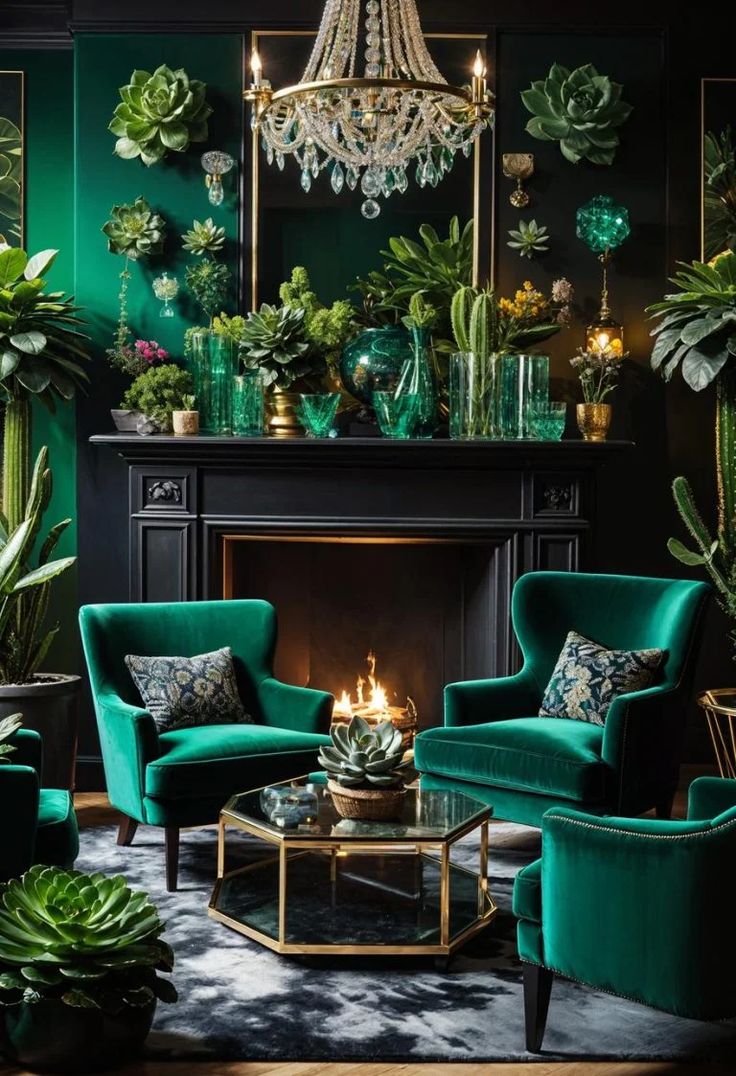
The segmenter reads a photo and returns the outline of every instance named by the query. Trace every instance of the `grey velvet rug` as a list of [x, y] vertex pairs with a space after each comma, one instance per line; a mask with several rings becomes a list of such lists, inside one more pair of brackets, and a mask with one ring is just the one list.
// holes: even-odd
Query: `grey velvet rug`
[[[437, 971], [431, 958], [383, 958], [281, 957], [207, 917], [206, 911], [215, 874], [215, 829], [182, 833], [179, 892], [165, 893], [162, 831], [141, 827], [131, 848], [117, 848], [113, 828], [84, 829], [78, 869], [124, 874], [132, 886], [147, 889], [167, 924], [166, 938], [177, 953], [174, 979], [182, 999], [177, 1006], [159, 1006], [147, 1052], [158, 1059], [407, 1061], [510, 1061], [531, 1059], [525, 1051], [521, 975], [515, 944], [515, 923], [510, 911], [513, 878], [518, 869], [539, 854], [539, 833], [522, 827], [496, 823], [491, 829], [490, 888], [501, 910], [495, 920], [454, 957], [448, 971]], [[736, 1023], [708, 1025], [676, 1018], [560, 979], [554, 984], [543, 1059], [726, 1061], [736, 1056]], [[459, 851], [475, 863], [473, 846]]]

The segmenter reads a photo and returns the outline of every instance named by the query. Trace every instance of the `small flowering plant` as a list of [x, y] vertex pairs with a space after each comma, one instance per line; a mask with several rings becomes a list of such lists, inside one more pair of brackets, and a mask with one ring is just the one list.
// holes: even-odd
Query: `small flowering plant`
[[155, 341], [137, 340], [132, 346], [128, 343], [107, 350], [107, 356], [112, 366], [131, 378], [135, 379], [153, 366], [159, 366], [169, 361], [171, 355]]
[[573, 287], [564, 277], [553, 282], [549, 298], [527, 280], [516, 292], [513, 299], [502, 297], [498, 298], [495, 351], [508, 353], [532, 347], [545, 341], [570, 324], [572, 317]]
[[599, 404], [605, 401], [606, 397], [614, 390], [618, 381], [621, 367], [621, 356], [614, 357], [610, 352], [587, 351], [579, 347], [578, 353], [571, 361], [571, 365], [578, 375], [582, 389], [583, 399], [586, 404]]

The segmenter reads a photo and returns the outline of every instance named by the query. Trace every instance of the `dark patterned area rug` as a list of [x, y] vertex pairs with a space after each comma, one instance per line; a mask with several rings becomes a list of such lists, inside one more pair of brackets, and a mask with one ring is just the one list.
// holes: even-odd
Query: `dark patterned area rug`
[[[159, 1006], [148, 1049], [152, 1058], [193, 1060], [354, 1060], [424, 1062], [530, 1060], [525, 1051], [521, 975], [515, 944], [515, 923], [510, 911], [514, 873], [540, 853], [538, 832], [501, 823], [491, 827], [490, 887], [501, 910], [495, 920], [454, 957], [447, 971], [437, 971], [431, 958], [282, 957], [207, 917], [206, 910], [215, 876], [216, 832], [210, 829], [182, 833], [179, 892], [165, 893], [162, 831], [141, 827], [131, 848], [117, 848], [113, 828], [84, 829], [78, 869], [124, 874], [132, 886], [148, 889], [167, 924], [166, 938], [176, 952], [175, 980], [181, 999], [177, 1006]], [[554, 985], [543, 1059], [731, 1061], [736, 1054], [736, 1023], [708, 1025], [680, 1019], [558, 979]], [[475, 863], [473, 845], [458, 850]]]

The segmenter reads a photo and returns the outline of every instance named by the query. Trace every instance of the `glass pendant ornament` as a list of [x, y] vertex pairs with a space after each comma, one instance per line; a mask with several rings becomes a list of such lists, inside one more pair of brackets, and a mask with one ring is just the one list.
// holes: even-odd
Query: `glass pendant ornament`
[[156, 298], [163, 304], [161, 308], [159, 316], [162, 318], [170, 318], [174, 317], [174, 311], [170, 304], [177, 297], [179, 290], [179, 285], [176, 277], [169, 277], [166, 271], [152, 281], [152, 289]]
[[380, 212], [379, 197], [406, 190], [408, 165], [415, 163], [418, 184], [436, 186], [450, 169], [457, 151], [469, 156], [477, 139], [493, 120], [493, 96], [487, 86], [485, 59], [478, 51], [469, 86], [450, 86], [432, 60], [423, 34], [415, 0], [326, 0], [322, 20], [310, 59], [299, 84], [276, 91], [263, 76], [262, 60], [256, 51], [251, 56], [252, 81], [243, 98], [253, 105], [253, 116], [269, 161], [273, 157], [279, 165], [289, 155], [297, 161], [305, 191], [324, 168], [329, 172], [334, 193], [360, 186], [366, 200], [362, 206], [363, 215], [373, 220]]
[[[208, 200], [212, 206], [221, 206], [224, 200], [224, 191], [222, 181], [222, 177], [231, 171], [235, 165], [235, 160], [228, 154], [223, 151], [213, 150], [202, 155], [201, 160], [202, 167], [206, 173], [205, 182], [208, 189]], [[267, 144], [265, 148], [269, 164], [273, 163], [275, 149]]]
[[622, 324], [614, 317], [609, 305], [608, 273], [613, 257], [613, 252], [629, 237], [631, 230], [628, 212], [625, 207], [615, 204], [610, 196], [597, 196], [577, 210], [577, 236], [597, 255], [602, 268], [602, 281], [601, 304], [599, 313], [586, 330], [585, 351], [607, 358], [620, 359], [624, 357], [624, 332]]

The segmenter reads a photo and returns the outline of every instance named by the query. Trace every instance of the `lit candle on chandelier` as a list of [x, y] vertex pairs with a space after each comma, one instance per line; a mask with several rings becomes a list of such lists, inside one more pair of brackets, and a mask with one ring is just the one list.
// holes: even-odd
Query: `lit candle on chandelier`
[[255, 88], [260, 88], [262, 81], [262, 62], [258, 51], [254, 49], [251, 55], [250, 62], [250, 66], [252, 74], [252, 86]]
[[483, 102], [486, 96], [487, 86], [486, 76], [487, 72], [484, 58], [479, 48], [477, 52], [473, 68], [472, 90], [473, 102], [478, 103]]

